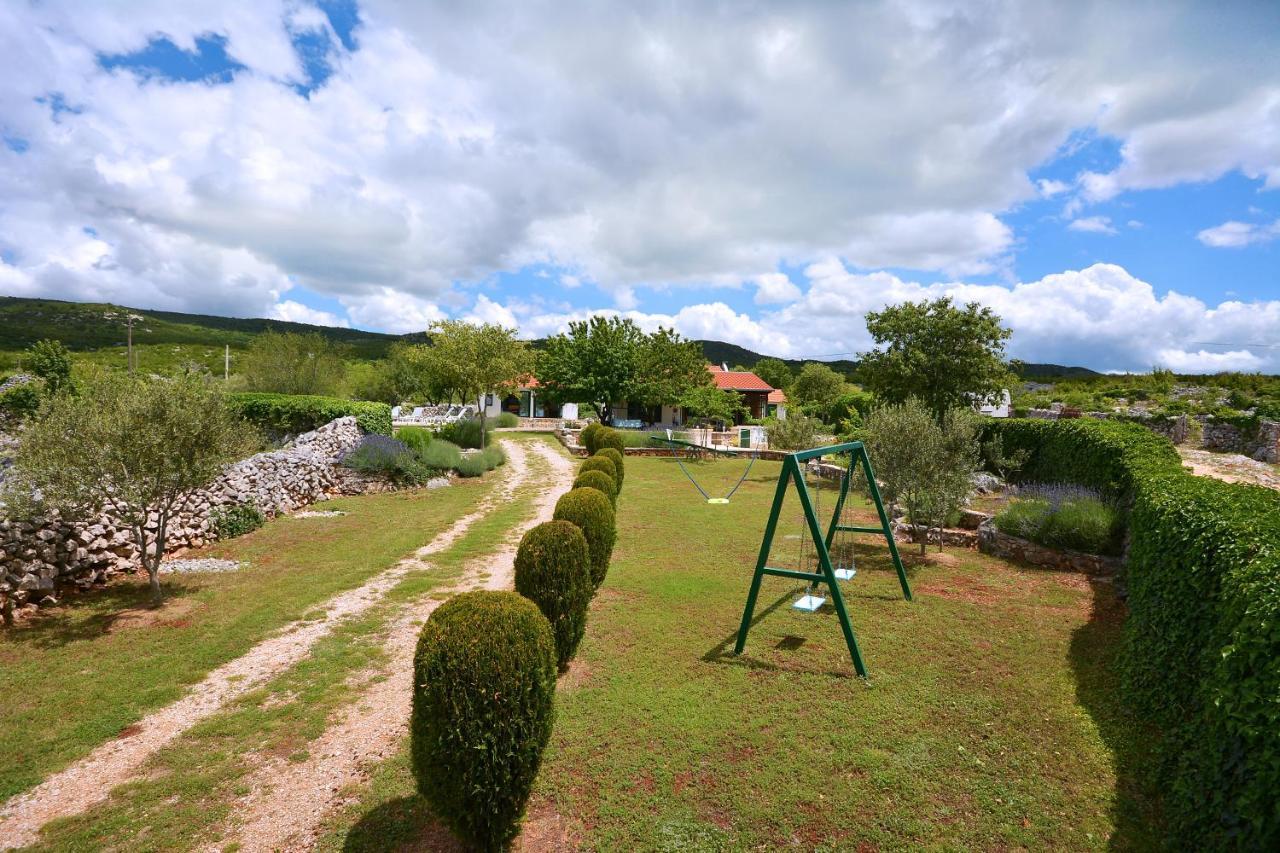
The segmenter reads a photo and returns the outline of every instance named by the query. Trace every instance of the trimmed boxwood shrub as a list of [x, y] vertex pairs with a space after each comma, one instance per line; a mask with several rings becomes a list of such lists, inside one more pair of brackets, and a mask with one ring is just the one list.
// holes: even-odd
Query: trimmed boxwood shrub
[[616, 471], [616, 477], [619, 493], [621, 492], [622, 487], [625, 476], [625, 458], [623, 452], [613, 447], [606, 447], [597, 451], [594, 455], [597, 457], [602, 457], [607, 458], [614, 463]]
[[594, 590], [588, 544], [580, 528], [571, 522], [562, 520], [542, 523], [529, 530], [519, 543], [514, 566], [514, 585], [518, 592], [535, 603], [550, 623], [554, 634], [558, 667], [563, 670], [573, 657], [584, 634], [588, 607]]
[[592, 422], [582, 429], [579, 435], [579, 442], [587, 451], [589, 455], [594, 455], [598, 448], [597, 440], [600, 432], [606, 428], [598, 422]]
[[598, 470], [589, 470], [581, 473], [576, 477], [572, 485], [573, 489], [584, 488], [596, 489], [605, 495], [616, 512], [617, 497], [615, 480], [607, 474]]
[[993, 421], [986, 429], [1003, 437], [1005, 449], [1027, 448], [1033, 454], [1019, 477], [1032, 480], [1066, 480], [1106, 489], [1128, 501], [1130, 541], [1126, 567], [1129, 615], [1126, 621], [1121, 658], [1124, 700], [1160, 730], [1151, 775], [1155, 787], [1164, 793], [1166, 826], [1171, 846], [1188, 849], [1280, 849], [1280, 711], [1280, 570], [1280, 492], [1189, 475], [1168, 440], [1138, 425], [1097, 421]]
[[461, 594], [440, 606], [428, 620], [421, 633], [415, 655], [410, 754], [418, 788], [440, 818], [467, 844], [485, 850], [500, 850], [517, 834], [521, 816], [553, 726], [556, 659], [552, 628], [534, 603], [514, 592], [480, 591]]
[[313, 430], [340, 417], [355, 416], [358, 423], [365, 432], [392, 436], [391, 407], [383, 403], [353, 401], [330, 397], [306, 395], [293, 395], [253, 392], [227, 395], [228, 404], [244, 418], [270, 433], [278, 435], [295, 435]]
[[615, 449], [620, 453], [625, 452], [625, 443], [618, 431], [611, 428], [608, 428], [599, 435], [596, 440], [597, 447], [591, 451], [592, 455], [602, 449], [609, 448]]
[[572, 522], [582, 530], [587, 541], [591, 559], [593, 589], [598, 589], [606, 575], [616, 537], [615, 514], [612, 505], [606, 496], [594, 488], [573, 488], [558, 500], [554, 513], [554, 519]]
[[598, 471], [607, 475], [616, 482], [617, 478], [617, 469], [613, 462], [606, 457], [597, 455], [586, 459], [579, 465], [579, 473], [585, 473], [589, 471]]

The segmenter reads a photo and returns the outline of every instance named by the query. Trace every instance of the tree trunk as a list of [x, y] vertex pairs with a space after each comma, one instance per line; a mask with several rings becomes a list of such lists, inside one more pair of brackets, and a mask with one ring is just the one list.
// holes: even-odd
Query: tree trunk
[[146, 557], [144, 548], [144, 564], [147, 568], [149, 579], [152, 607], [158, 607], [162, 602], [162, 592], [158, 577], [158, 573], [166, 545], [167, 519], [167, 512], [159, 513], [155, 552], [154, 556], [149, 562]]
[[[487, 415], [485, 407], [481, 406], [479, 414], [479, 419], [481, 428], [480, 447], [482, 450], [485, 448], [487, 440], [486, 421]], [[481, 399], [483, 402], [483, 395]]]

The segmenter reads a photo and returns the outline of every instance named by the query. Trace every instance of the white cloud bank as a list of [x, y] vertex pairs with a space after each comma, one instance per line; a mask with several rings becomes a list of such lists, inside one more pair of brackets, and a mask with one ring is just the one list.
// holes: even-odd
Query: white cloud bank
[[1241, 248], [1252, 244], [1268, 242], [1280, 237], [1280, 218], [1269, 224], [1248, 223], [1237, 221], [1229, 221], [1217, 226], [1201, 230], [1196, 237], [1206, 245], [1219, 248]]
[[[728, 338], [765, 351], [799, 354], [857, 349], [860, 312], [835, 320], [847, 307], [952, 290], [981, 294], [1006, 311], [1028, 357], [1140, 367], [1168, 350], [1202, 358], [1189, 342], [1211, 336], [1193, 324], [1225, 325], [1238, 311], [1125, 283], [1106, 266], [1010, 287], [919, 286], [884, 274], [854, 275], [820, 258], [841, 257], [863, 268], [919, 269], [958, 278], [1009, 271], [1018, 240], [1001, 216], [1032, 198], [1069, 195], [1079, 206], [1135, 189], [1209, 180], [1235, 169], [1271, 188], [1280, 187], [1280, 6], [1273, 4], [1037, 4], [1006, 0], [966, 8], [935, 2], [626, 5], [581, 2], [447, 3], [365, 0], [354, 53], [334, 46], [328, 82], [303, 97], [293, 87], [307, 76], [289, 40], [290, 30], [328, 31], [324, 18], [304, 0], [120, 0], [0, 4], [0, 132], [20, 145], [0, 143], [0, 291], [237, 315], [307, 316], [289, 293], [295, 282], [340, 301], [352, 325], [408, 332], [464, 310], [454, 285], [540, 262], [568, 271], [562, 286], [588, 281], [610, 292], [617, 310], [633, 313], [647, 288], [755, 287], [756, 318], [705, 297], [666, 318], [691, 335]], [[101, 67], [97, 56], [139, 50], [160, 33], [187, 51], [211, 32], [245, 68], [224, 84], [174, 82]], [[1072, 183], [1027, 178], [1085, 126], [1122, 141], [1120, 165]], [[556, 315], [523, 315], [498, 300], [473, 306], [474, 316], [547, 327]], [[776, 276], [779, 267], [810, 269], [807, 293]], [[1031, 320], [1047, 303], [1092, 332], [1060, 329], [1067, 317]], [[1255, 326], [1275, 309], [1240, 307]], [[1109, 330], [1140, 318], [1128, 336]]]

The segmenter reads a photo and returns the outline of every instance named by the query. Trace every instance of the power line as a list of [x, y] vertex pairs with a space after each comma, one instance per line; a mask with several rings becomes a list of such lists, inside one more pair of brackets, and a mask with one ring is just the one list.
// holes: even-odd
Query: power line
[[1280, 344], [1244, 343], [1203, 342], [1190, 342], [1192, 345], [1203, 346], [1238, 347], [1276, 349], [1280, 349]]

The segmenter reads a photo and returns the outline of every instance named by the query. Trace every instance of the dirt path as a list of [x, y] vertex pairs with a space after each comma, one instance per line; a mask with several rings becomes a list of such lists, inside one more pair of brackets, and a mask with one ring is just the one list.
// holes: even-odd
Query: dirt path
[[1185, 465], [1189, 466], [1195, 475], [1219, 479], [1227, 482], [1252, 484], [1274, 489], [1280, 490], [1280, 466], [1262, 462], [1240, 454], [1218, 453], [1179, 446], [1178, 450]]
[[513, 496], [529, 477], [527, 458], [521, 446], [504, 441], [509, 458], [500, 487], [471, 511], [413, 554], [354, 589], [344, 592], [313, 608], [326, 610], [323, 619], [291, 623], [241, 656], [215, 669], [180, 700], [141, 719], [130, 737], [105, 742], [86, 757], [50, 777], [36, 787], [7, 801], [0, 809], [0, 851], [35, 843], [40, 827], [51, 820], [80, 814], [107, 798], [112, 788], [129, 780], [144, 761], [200, 721], [222, 709], [226, 704], [304, 659], [317, 641], [331, 633], [340, 622], [364, 612], [381, 601], [384, 595], [409, 573], [427, 568], [426, 559], [447, 549], [480, 519]]
[[[384, 644], [389, 654], [385, 678], [374, 682], [307, 750], [311, 757], [300, 763], [268, 755], [255, 756], [258, 766], [242, 781], [251, 791], [235, 805], [236, 824], [225, 837], [206, 849], [217, 850], [236, 843], [245, 851], [301, 850], [313, 848], [323, 818], [345, 803], [343, 792], [349, 785], [364, 780], [367, 767], [392, 755], [401, 739], [406, 736], [411, 703], [413, 654], [423, 621], [443, 602], [434, 597], [409, 606], [392, 627]], [[540, 441], [531, 447], [551, 468], [544, 488], [534, 501], [534, 514], [508, 533], [501, 548], [481, 562], [468, 566], [462, 579], [447, 591], [455, 593], [479, 588], [494, 589], [511, 588], [516, 547], [525, 530], [550, 519], [556, 502], [572, 483], [573, 461]], [[518, 444], [508, 443], [508, 452], [513, 456], [525, 452]]]

